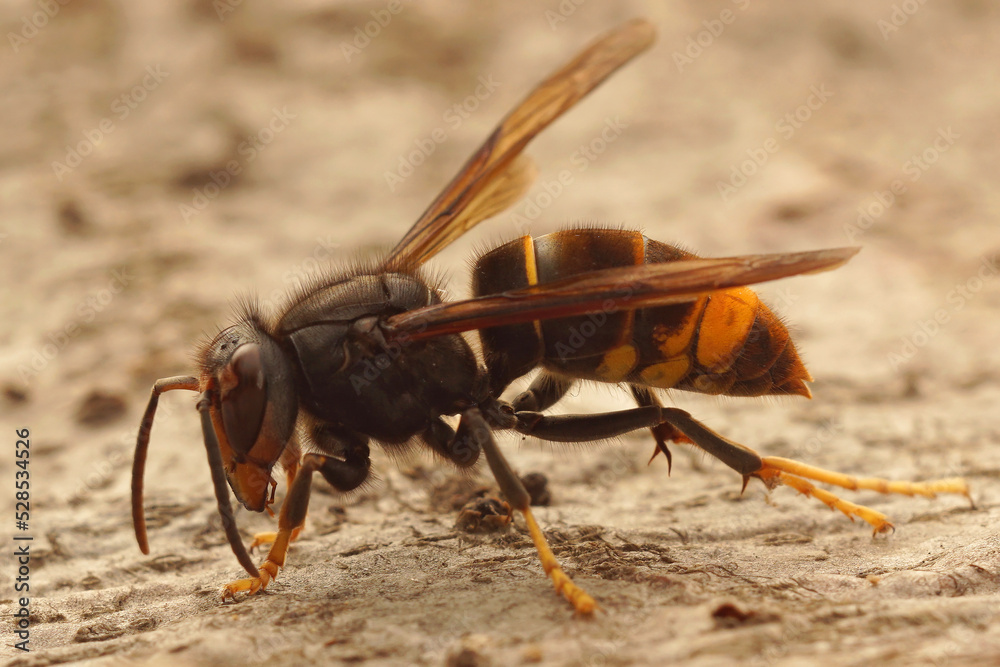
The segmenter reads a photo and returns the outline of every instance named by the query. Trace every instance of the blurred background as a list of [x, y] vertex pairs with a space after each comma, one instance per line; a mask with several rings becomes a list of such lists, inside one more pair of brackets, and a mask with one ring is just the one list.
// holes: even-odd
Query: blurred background
[[[138, 561], [127, 516], [128, 470], [136, 425], [154, 379], [191, 372], [196, 342], [226, 324], [234, 297], [253, 292], [270, 308], [280, 307], [284, 293], [329, 266], [390, 248], [506, 112], [539, 81], [601, 33], [630, 17], [645, 16], [658, 26], [658, 42], [547, 130], [529, 149], [541, 177], [526, 201], [476, 229], [433, 260], [433, 271], [448, 277], [448, 298], [466, 295], [473, 252], [529, 231], [537, 235], [578, 223], [619, 224], [709, 256], [861, 245], [862, 253], [838, 271], [764, 286], [760, 292], [790, 322], [815, 383], [813, 402], [765, 402], [674, 395], [672, 400], [727, 435], [774, 454], [795, 455], [831, 467], [904, 477], [977, 475], [988, 508], [990, 470], [998, 469], [995, 405], [1000, 397], [1000, 231], [999, 42], [1000, 6], [985, 0], [827, 4], [732, 2], [354, 2], [230, 0], [126, 3], [113, 0], [29, 0], [1, 4], [0, 133], [0, 408], [5, 429], [30, 427], [38, 531], [65, 534], [46, 547], [57, 570], [37, 570], [46, 596], [74, 595], [58, 585], [95, 562], [106, 587], [132, 584], [114, 574], [122, 563]], [[211, 513], [210, 489], [189, 398], [166, 398], [151, 450], [151, 494], [205, 500], [198, 521]], [[585, 388], [567, 399], [564, 409], [582, 412], [628, 404], [609, 388]], [[590, 455], [522, 449], [511, 448], [516, 464], [570, 467]], [[87, 522], [108, 537], [99, 545], [65, 527]], [[51, 647], [68, 643], [72, 628], [38, 633]], [[554, 198], [545, 189], [565, 169], [572, 181]], [[637, 437], [629, 456], [644, 463], [649, 443]], [[633, 487], [621, 483], [601, 493], [628, 498]], [[564, 484], [590, 485], [586, 475], [566, 472]], [[823, 508], [787, 500], [807, 515]], [[230, 567], [223, 546], [213, 567]], [[620, 528], [642, 519], [620, 514]]]

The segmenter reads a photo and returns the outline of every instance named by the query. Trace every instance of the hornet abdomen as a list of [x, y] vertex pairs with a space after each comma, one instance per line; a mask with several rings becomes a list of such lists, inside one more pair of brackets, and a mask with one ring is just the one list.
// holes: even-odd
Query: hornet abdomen
[[[812, 379], [803, 365], [784, 325], [758, 298], [754, 290], [744, 287], [716, 291], [687, 303], [629, 311], [618, 309], [612, 297], [602, 310], [587, 315], [495, 327], [479, 331], [487, 368], [502, 386], [538, 366], [563, 376], [613, 383], [626, 382], [653, 387], [682, 389], [701, 393], [746, 396], [810, 394], [805, 382]], [[638, 231], [610, 229], [570, 229], [538, 237], [524, 236], [481, 255], [474, 266], [473, 289], [475, 296], [498, 293], [562, 279], [580, 273], [624, 266], [668, 262], [697, 256], [676, 247], [647, 238]]]

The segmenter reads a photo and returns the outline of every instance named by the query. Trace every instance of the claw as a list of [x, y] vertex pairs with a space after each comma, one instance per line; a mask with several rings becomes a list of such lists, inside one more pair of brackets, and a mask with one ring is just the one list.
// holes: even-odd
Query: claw
[[672, 455], [665, 442], [657, 441], [654, 451], [647, 464], [648, 465], [652, 464], [658, 454], [663, 453], [667, 459], [668, 469], [668, 477], [672, 470]]
[[223, 602], [234, 601], [237, 594], [245, 592], [250, 596], [265, 589], [269, 583], [277, 577], [279, 565], [271, 560], [266, 560], [258, 569], [260, 573], [260, 577], [254, 577], [237, 580], [225, 585], [222, 590], [221, 595]]
[[843, 499], [827, 491], [817, 487], [806, 479], [780, 469], [774, 466], [771, 462], [784, 460], [771, 458], [765, 460], [765, 466], [753, 475], [761, 479], [770, 488], [783, 484], [791, 487], [807, 497], [813, 497], [834, 510], [838, 510], [853, 521], [858, 517], [872, 526], [875, 535], [894, 530], [894, 526], [885, 514], [864, 506]]

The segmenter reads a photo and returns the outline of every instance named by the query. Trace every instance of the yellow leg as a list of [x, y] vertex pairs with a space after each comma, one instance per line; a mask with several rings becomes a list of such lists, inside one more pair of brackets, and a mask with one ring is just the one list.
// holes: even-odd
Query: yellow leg
[[969, 488], [964, 479], [955, 477], [924, 482], [891, 481], [879, 478], [860, 478], [815, 467], [796, 461], [779, 457], [762, 457], [763, 466], [761, 470], [773, 469], [809, 479], [853, 490], [871, 490], [887, 494], [919, 495], [932, 498], [938, 493], [953, 493], [969, 497]]
[[853, 521], [855, 517], [861, 518], [872, 526], [874, 535], [894, 530], [894, 526], [886, 515], [867, 507], [844, 500], [833, 494], [817, 487], [808, 481], [776, 470], [770, 479], [778, 483], [782, 483], [795, 489], [804, 495], [816, 498], [832, 509], [841, 511]]
[[562, 594], [571, 603], [578, 614], [590, 616], [598, 607], [596, 601], [573, 582], [560, 566], [536, 521], [530, 508], [530, 496], [521, 481], [513, 471], [493, 439], [489, 429], [477, 408], [463, 413], [462, 420], [469, 420], [469, 426], [472, 433], [481, 435], [477, 443], [482, 449], [491, 470], [509, 504], [523, 514], [544, 570], [551, 579], [557, 592]]
[[278, 571], [284, 564], [290, 539], [291, 531], [280, 530], [271, 548], [265, 561], [258, 568], [260, 576], [241, 579], [227, 584], [222, 591], [222, 597], [224, 601], [231, 600], [239, 593], [246, 592], [251, 595], [265, 589], [269, 583], [277, 577]]
[[844, 500], [832, 493], [816, 487], [809, 479], [853, 490], [872, 490], [887, 494], [920, 495], [933, 498], [938, 493], [954, 493], [970, 497], [967, 483], [962, 478], [953, 478], [923, 482], [892, 481], [879, 478], [860, 478], [815, 467], [796, 461], [779, 457], [762, 457], [762, 467], [753, 474], [771, 488], [779, 483], [792, 487], [804, 495], [818, 499], [832, 509], [839, 510], [853, 520], [856, 516], [871, 525], [875, 534], [883, 533], [895, 529], [887, 516], [873, 509]]
[[[276, 542], [279, 533], [273, 531], [269, 532], [256, 533], [253, 540], [248, 550], [252, 553], [256, 548], [266, 544], [270, 544]], [[295, 528], [291, 533], [289, 538], [289, 542], [293, 542], [297, 539], [304, 527], [304, 525]]]
[[842, 511], [851, 518], [858, 517], [870, 524], [877, 533], [892, 529], [892, 525], [886, 516], [876, 511], [841, 499], [829, 492], [819, 489], [806, 479], [854, 490], [860, 489], [911, 496], [918, 495], [934, 498], [938, 493], [955, 493], [970, 498], [968, 485], [962, 478], [952, 478], [920, 482], [891, 481], [879, 478], [860, 478], [819, 468], [781, 457], [763, 457], [750, 448], [725, 438], [694, 419], [687, 412], [674, 408], [661, 408], [661, 417], [701, 449], [718, 459], [742, 475], [745, 487], [750, 477], [760, 478], [770, 489], [780, 483], [789, 485], [805, 495], [817, 498], [832, 508]]
[[552, 580], [557, 592], [562, 594], [573, 606], [576, 612], [583, 615], [591, 615], [598, 607], [596, 601], [582, 589], [573, 582], [560, 566], [549, 546], [529, 507], [521, 509], [524, 516], [532, 539], [534, 543], [545, 572]]
[[316, 465], [308, 465], [303, 467], [296, 466], [295, 470], [289, 471], [289, 476], [293, 477], [279, 515], [279, 528], [265, 561], [259, 568], [259, 576], [242, 579], [227, 584], [222, 591], [223, 601], [234, 599], [237, 594], [245, 592], [251, 595], [265, 589], [270, 582], [276, 578], [280, 568], [284, 566], [289, 544], [293, 537], [299, 533], [304, 523], [308, 505], [311, 477]]
[[[277, 540], [278, 532], [271, 531], [258, 533], [254, 535], [254, 539], [249, 548], [251, 554], [256, 548], [265, 544], [269, 544], [273, 543]], [[299, 468], [298, 459], [293, 459], [286, 468], [286, 489], [291, 489], [292, 483]], [[304, 527], [304, 523], [294, 528], [290, 535], [289, 542], [294, 542], [298, 537]]]

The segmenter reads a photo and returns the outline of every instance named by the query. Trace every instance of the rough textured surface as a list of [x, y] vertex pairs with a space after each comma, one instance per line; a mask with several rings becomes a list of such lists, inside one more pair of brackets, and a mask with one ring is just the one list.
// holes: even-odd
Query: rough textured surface
[[[32, 654], [14, 654], [5, 622], [1, 652], [16, 665], [134, 660], [152, 664], [385, 664], [984, 665], [1000, 655], [998, 453], [1000, 280], [984, 258], [1000, 254], [997, 127], [1000, 10], [991, 2], [872, 4], [824, 9], [801, 3], [586, 3], [556, 21], [557, 3], [408, 4], [355, 53], [343, 50], [385, 5], [293, 3], [141, 2], [73, 0], [25, 42], [5, 43], [0, 69], [0, 185], [4, 212], [0, 227], [0, 414], [11, 453], [14, 427], [32, 430]], [[568, 571], [600, 600], [604, 612], [591, 621], [577, 620], [549, 588], [520, 522], [505, 536], [458, 536], [452, 529], [457, 513], [435, 501], [453, 473], [423, 456], [399, 463], [378, 455], [379, 483], [345, 500], [317, 480], [308, 530], [269, 593], [223, 607], [217, 591], [240, 572], [218, 529], [192, 398], [180, 393], [165, 396], [152, 441], [147, 501], [153, 554], [144, 558], [134, 544], [128, 510], [128, 473], [136, 426], [153, 379], [192, 371], [190, 354], [199, 336], [226, 322], [232, 297], [252, 289], [269, 305], [321, 265], [390, 246], [495, 123], [534, 83], [600, 32], [632, 15], [648, 15], [660, 28], [659, 44], [549, 130], [531, 149], [542, 171], [528, 203], [484, 225], [433, 261], [456, 297], [467, 291], [466, 259], [475, 247], [517, 235], [527, 218], [538, 233], [579, 221], [620, 223], [714, 256], [861, 244], [864, 252], [839, 271], [770, 285], [761, 292], [792, 324], [815, 381], [813, 401], [720, 400], [676, 393], [669, 398], [719, 431], [768, 454], [790, 456], [854, 474], [913, 480], [963, 474], [974, 487], [975, 510], [963, 498], [915, 499], [844, 493], [891, 515], [899, 529], [885, 540], [785, 488], [767, 495], [758, 483], [739, 496], [739, 480], [728, 468], [677, 449], [671, 477], [644, 433], [599, 447], [560, 447], [502, 439], [516, 468], [548, 473], [554, 499], [537, 513]], [[614, 388], [583, 387], [560, 408], [588, 412], [628, 404]], [[391, 191], [386, 179], [437, 127], [447, 138]], [[4, 34], [19, 34], [40, 5], [25, 0], [0, 9]], [[623, 129], [593, 162], [573, 155], [616, 121]], [[499, 85], [465, 119], [452, 110], [480, 86], [480, 76]], [[288, 116], [283, 130], [251, 150], [240, 144], [272, 123], [276, 110]], [[8, 615], [14, 593], [7, 559], [0, 569], [0, 608]], [[723, 199], [718, 185], [735, 167], [753, 173]], [[242, 172], [217, 193], [209, 184], [231, 159]], [[269, 529], [271, 519], [240, 513], [244, 533]], [[573, 181], [554, 199], [544, 194], [562, 169]], [[13, 487], [6, 463], [0, 487]], [[897, 179], [907, 191], [888, 196]]]

